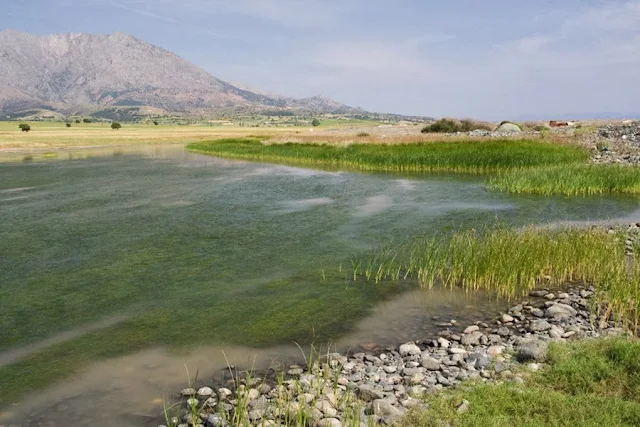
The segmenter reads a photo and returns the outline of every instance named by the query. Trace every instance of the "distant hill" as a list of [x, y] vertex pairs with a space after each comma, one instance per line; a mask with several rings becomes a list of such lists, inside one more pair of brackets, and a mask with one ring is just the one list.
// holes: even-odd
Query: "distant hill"
[[235, 86], [211, 75], [201, 68], [166, 50], [122, 33], [106, 35], [84, 34], [62, 34], [38, 36], [13, 30], [0, 31], [0, 114], [5, 117], [20, 112], [47, 111], [66, 114], [92, 114], [98, 117], [107, 117], [118, 110], [134, 109], [140, 113], [164, 114], [177, 113], [210, 115], [224, 111], [264, 112], [268, 114], [313, 113], [359, 114], [364, 111], [321, 97], [298, 99], [257, 92]]
[[535, 121], [558, 120], [598, 120], [596, 119], [607, 120], [636, 119], [640, 118], [640, 112], [633, 113], [611, 112], [589, 112], [585, 113], [574, 113], [552, 114], [525, 114], [512, 119], [515, 121]]

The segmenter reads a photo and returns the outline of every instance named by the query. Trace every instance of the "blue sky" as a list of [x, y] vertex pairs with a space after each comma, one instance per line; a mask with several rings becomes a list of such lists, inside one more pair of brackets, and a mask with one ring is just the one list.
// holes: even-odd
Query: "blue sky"
[[65, 32], [87, 32], [98, 33], [125, 32], [172, 51], [197, 64], [221, 79], [261, 90], [292, 96], [323, 95], [348, 104], [374, 111], [437, 116], [467, 116], [490, 119], [513, 118], [528, 114], [540, 114], [549, 117], [566, 113], [613, 112], [640, 113], [640, 0], [627, 1], [575, 0], [538, 0], [534, 1], [476, 0], [423, 1], [413, 0], [140, 0], [1, 0], [0, 29], [12, 28], [38, 34]]

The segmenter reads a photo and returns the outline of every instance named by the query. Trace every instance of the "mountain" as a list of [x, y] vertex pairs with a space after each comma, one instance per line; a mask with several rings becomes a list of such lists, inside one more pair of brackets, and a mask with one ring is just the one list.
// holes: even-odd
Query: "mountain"
[[359, 113], [364, 111], [321, 97], [298, 99], [257, 92], [235, 86], [211, 75], [201, 68], [166, 50], [125, 34], [119, 33], [106, 35], [88, 34], [61, 34], [38, 36], [13, 30], [0, 31], [0, 113], [5, 115], [30, 109], [42, 109], [67, 114], [91, 113], [97, 116], [107, 116], [121, 107], [168, 113], [213, 114], [223, 111], [266, 112], [274, 115], [294, 112], [331, 113]]

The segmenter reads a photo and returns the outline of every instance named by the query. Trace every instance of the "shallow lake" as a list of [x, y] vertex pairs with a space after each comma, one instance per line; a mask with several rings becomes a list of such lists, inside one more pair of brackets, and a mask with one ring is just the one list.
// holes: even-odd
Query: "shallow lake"
[[229, 363], [262, 367], [300, 358], [299, 346], [334, 344], [337, 349], [381, 347], [436, 334], [440, 319], [474, 320], [505, 307], [491, 296], [441, 290], [415, 291], [411, 283], [368, 283], [351, 280], [351, 256], [391, 242], [399, 243], [415, 234], [429, 234], [502, 221], [512, 225], [636, 218], [640, 215], [638, 198], [605, 196], [584, 198], [513, 196], [486, 191], [479, 176], [367, 174], [310, 170], [284, 166], [223, 160], [184, 152], [183, 146], [156, 146], [61, 152], [31, 161], [0, 163], [0, 391], [0, 424], [55, 425], [141, 425], [162, 408], [162, 396], [187, 384], [185, 364], [209, 377]]

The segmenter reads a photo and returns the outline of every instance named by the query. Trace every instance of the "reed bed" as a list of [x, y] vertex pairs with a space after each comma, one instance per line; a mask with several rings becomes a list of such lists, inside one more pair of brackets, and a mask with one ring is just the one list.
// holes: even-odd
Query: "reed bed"
[[574, 282], [595, 285], [599, 296], [598, 305], [600, 309], [616, 313], [619, 319], [636, 327], [640, 318], [640, 242], [631, 240], [635, 255], [627, 255], [624, 248], [628, 238], [624, 229], [610, 231], [601, 228], [581, 229], [567, 227], [557, 228], [538, 228], [530, 227], [519, 230], [499, 226], [481, 232], [472, 230], [456, 232], [449, 236], [424, 237], [394, 248], [388, 247], [380, 249], [374, 256], [362, 256], [353, 258], [353, 276], [355, 280], [363, 278], [377, 281], [416, 278], [422, 287], [430, 288], [437, 284], [446, 287], [460, 286], [469, 291], [488, 291], [507, 298], [518, 297], [537, 287], [558, 287]]
[[561, 166], [551, 166], [500, 174], [494, 177], [489, 178], [488, 185], [491, 189], [514, 193], [526, 193], [547, 195], [560, 194], [569, 196], [619, 193], [636, 194], [640, 193], [640, 167], [634, 166], [614, 165], [576, 164]]
[[189, 151], [229, 158], [322, 167], [368, 171], [492, 173], [546, 165], [554, 165], [585, 161], [590, 155], [581, 147], [531, 140], [453, 141], [410, 144], [353, 144], [345, 146], [322, 144], [301, 144], [297, 143], [267, 144], [255, 139], [225, 139], [209, 142], [194, 143], [187, 146]]

